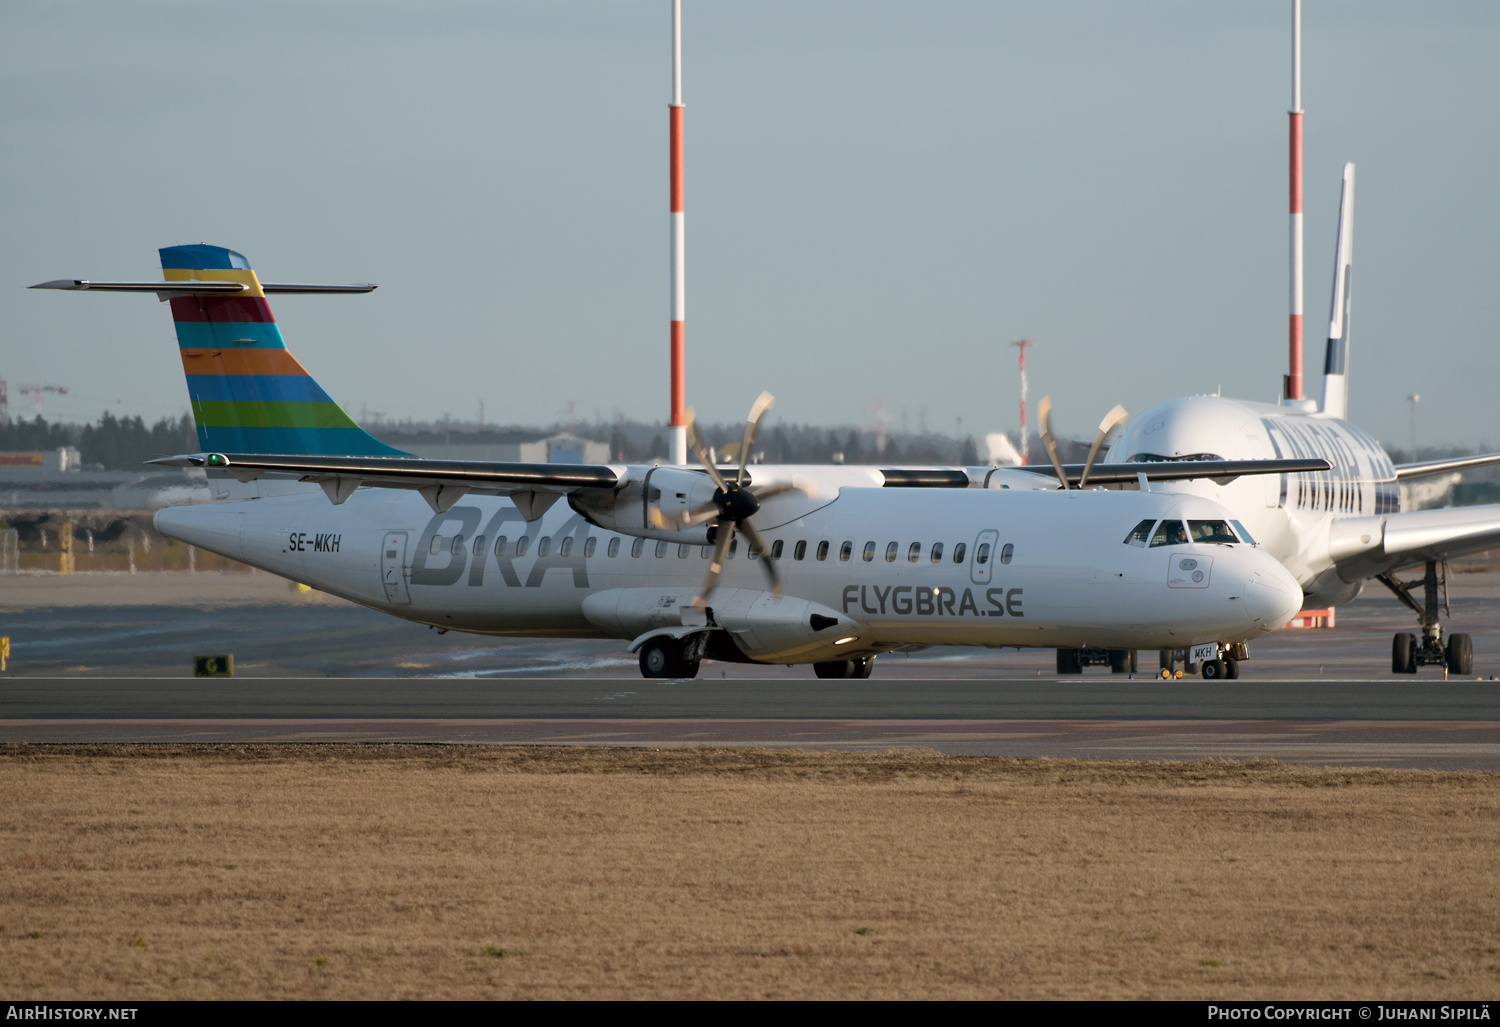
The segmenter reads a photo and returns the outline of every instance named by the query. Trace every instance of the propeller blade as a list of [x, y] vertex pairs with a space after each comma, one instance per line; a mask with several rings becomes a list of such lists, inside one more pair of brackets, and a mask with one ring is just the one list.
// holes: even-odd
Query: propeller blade
[[773, 593], [780, 594], [782, 587], [780, 575], [775, 565], [776, 561], [772, 558], [770, 546], [766, 544], [764, 539], [748, 519], [741, 522], [739, 526], [746, 536], [748, 542], [758, 550], [761, 562], [770, 578]]
[[1113, 428], [1128, 419], [1128, 413], [1122, 405], [1117, 404], [1105, 416], [1101, 421], [1087, 458], [1077, 487], [1083, 489], [1106, 437]]
[[696, 428], [695, 416], [693, 408], [689, 407], [685, 413], [685, 427], [688, 440], [700, 462], [704, 466], [720, 489], [726, 489], [727, 485], [715, 466]]
[[794, 482], [784, 482], [750, 489], [751, 494], [755, 496], [757, 500], [762, 502], [767, 499], [788, 492], [796, 491], [808, 494], [808, 490], [805, 485]]
[[715, 545], [707, 575], [696, 596], [690, 605], [695, 606], [702, 606], [708, 596], [716, 585], [721, 574], [734, 533], [735, 523], [721, 521], [718, 525]]
[[1067, 477], [1063, 469], [1056, 443], [1051, 430], [1050, 421], [1050, 413], [1051, 407], [1050, 396], [1046, 396], [1039, 402], [1038, 409], [1042, 439], [1050, 461], [1059, 480], [1062, 488], [1066, 490], [1070, 487]]
[[752, 406], [747, 422], [739, 453], [738, 468], [736, 476], [736, 484], [743, 484], [745, 480], [744, 473], [758, 427], [759, 421], [774, 403], [774, 397], [769, 392], [763, 391]]
[[657, 506], [650, 509], [650, 521], [653, 528], [660, 530], [674, 530], [707, 522], [721, 516], [717, 502], [711, 500], [668, 519]]

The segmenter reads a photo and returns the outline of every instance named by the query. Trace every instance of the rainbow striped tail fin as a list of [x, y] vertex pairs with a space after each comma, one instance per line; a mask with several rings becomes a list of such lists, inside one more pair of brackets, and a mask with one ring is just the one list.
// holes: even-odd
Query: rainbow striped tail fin
[[170, 302], [200, 445], [204, 452], [301, 455], [393, 456], [407, 455], [370, 436], [334, 402], [286, 347], [266, 299], [266, 291], [333, 291], [316, 287], [263, 287], [244, 255], [222, 247], [202, 244], [162, 248], [159, 252], [166, 282], [232, 282], [244, 287], [237, 292], [172, 292]]

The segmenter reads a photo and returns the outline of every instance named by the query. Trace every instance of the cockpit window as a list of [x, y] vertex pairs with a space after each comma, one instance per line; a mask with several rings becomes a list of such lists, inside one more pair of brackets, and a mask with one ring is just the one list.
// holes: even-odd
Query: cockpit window
[[1195, 543], [1221, 543], [1232, 544], [1240, 541], [1225, 520], [1190, 520], [1188, 524], [1192, 539]]
[[1174, 457], [1150, 453], [1138, 453], [1129, 457], [1127, 462], [1174, 462], [1223, 461], [1223, 457], [1217, 454], [1209, 453], [1197, 453]]
[[1123, 543], [1145, 548], [1150, 538], [1152, 528], [1156, 522], [1154, 518], [1143, 520], [1137, 524], [1125, 538]]
[[1255, 541], [1246, 529], [1241, 521], [1232, 519], [1231, 523], [1242, 541], [1252, 545], [1256, 545]]
[[1150, 541], [1150, 547], [1181, 545], [1188, 544], [1188, 535], [1181, 521], [1174, 520], [1163, 520]]

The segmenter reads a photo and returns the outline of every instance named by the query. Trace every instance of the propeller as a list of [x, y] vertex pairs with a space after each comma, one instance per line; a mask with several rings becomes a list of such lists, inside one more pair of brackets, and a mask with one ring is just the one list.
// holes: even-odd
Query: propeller
[[[762, 392], [750, 410], [738, 455], [738, 466], [732, 479], [726, 479], [715, 465], [696, 428], [694, 412], [690, 407], [686, 412], [686, 433], [690, 446], [717, 486], [712, 499], [672, 519], [677, 525], [685, 527], [715, 521], [712, 533], [714, 548], [707, 575], [693, 603], [700, 604], [717, 584], [736, 531], [742, 532], [751, 546], [760, 554], [760, 561], [776, 594], [781, 591], [781, 579], [766, 541], [750, 521], [764, 500], [788, 491], [806, 491], [796, 483], [780, 483], [757, 489], [748, 486], [745, 470], [760, 422], [775, 400], [769, 392]], [[658, 525], [663, 520], [658, 512]]]
[[1116, 404], [1101, 421], [1091, 446], [1077, 488], [1083, 488], [1101, 450], [1107, 435], [1118, 425], [1127, 420], [1129, 416], [1123, 405]]
[[1107, 413], [1100, 423], [1078, 482], [1076, 486], [1070, 484], [1062, 465], [1050, 423], [1050, 395], [1040, 401], [1038, 408], [1043, 442], [1050, 461], [1063, 489], [1083, 488], [1103, 446], [1105, 439], [1114, 428], [1128, 419], [1128, 414], [1124, 407], [1118, 404]]

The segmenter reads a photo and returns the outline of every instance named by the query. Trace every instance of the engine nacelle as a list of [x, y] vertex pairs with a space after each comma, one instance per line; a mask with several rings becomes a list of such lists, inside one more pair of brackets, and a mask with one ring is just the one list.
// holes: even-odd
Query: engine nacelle
[[[706, 472], [683, 467], [629, 467], [625, 485], [614, 490], [586, 489], [573, 492], [568, 498], [570, 506], [592, 524], [601, 528], [634, 536], [700, 545], [708, 544], [707, 532], [712, 522], [679, 528], [674, 526], [685, 512], [713, 500], [716, 485]], [[660, 514], [659, 527], [653, 513]]]

